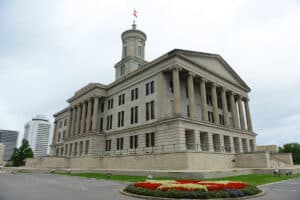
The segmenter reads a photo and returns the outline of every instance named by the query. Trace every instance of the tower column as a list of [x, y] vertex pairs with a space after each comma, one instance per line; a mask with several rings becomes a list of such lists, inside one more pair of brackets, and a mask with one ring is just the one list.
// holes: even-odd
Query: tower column
[[70, 138], [71, 134], [71, 130], [72, 116], [72, 111], [71, 106], [68, 110], [68, 117], [69, 115], [68, 121], [67, 134], [66, 138]]
[[237, 110], [235, 101], [234, 94], [232, 91], [230, 94], [231, 111], [233, 122], [233, 128], [234, 128], [238, 129], [239, 127], [237, 115]]
[[99, 103], [99, 99], [98, 97], [94, 97], [93, 113], [92, 120], [92, 129], [94, 132], [97, 128], [97, 124], [98, 112]]
[[202, 118], [203, 121], [207, 122], [208, 120], [208, 116], [207, 103], [206, 88], [205, 84], [206, 84], [204, 79], [202, 77], [200, 80], [200, 88], [201, 102]]
[[195, 105], [195, 100], [194, 85], [193, 78], [195, 75], [194, 73], [190, 72], [189, 71], [188, 82], [188, 90], [189, 96], [188, 100], [189, 106], [190, 118], [194, 119], [196, 118]]
[[228, 127], [230, 126], [229, 116], [228, 114], [227, 101], [226, 94], [226, 90], [223, 86], [222, 89], [221, 95], [222, 99], [222, 105], [223, 109], [224, 121], [225, 126]]
[[249, 132], [253, 132], [252, 122], [251, 117], [249, 105], [249, 100], [247, 97], [244, 101], [246, 116], [247, 123], [247, 127]]
[[211, 88], [212, 99], [213, 109], [214, 124], [218, 125], [220, 124], [219, 121], [219, 115], [218, 108], [217, 99], [216, 84], [214, 83], [212, 83]]
[[245, 127], [245, 122], [243, 108], [241, 98], [238, 94], [238, 101], [239, 113], [240, 125], [242, 130], [243, 130], [247, 129]]
[[180, 116], [181, 114], [181, 103], [180, 86], [180, 81], [179, 72], [181, 69], [181, 67], [177, 65], [174, 65], [172, 69], [173, 82], [174, 100], [174, 115], [176, 116]]
[[77, 114], [76, 119], [75, 134], [76, 136], [79, 135], [80, 127], [81, 120], [80, 122], [81, 114], [81, 106], [79, 103], [77, 106]]
[[74, 106], [72, 110], [72, 121], [71, 128], [71, 132], [70, 136], [73, 137], [75, 133], [75, 125], [76, 111], [76, 107]]
[[80, 130], [80, 134], [83, 134], [85, 132], [85, 128], [86, 122], [85, 124], [86, 120], [86, 106], [87, 108], [86, 102], [83, 102], [82, 107], [81, 123]]
[[87, 114], [86, 123], [86, 128], [85, 132], [88, 133], [91, 129], [91, 119], [92, 105], [92, 99], [89, 99], [88, 102]]

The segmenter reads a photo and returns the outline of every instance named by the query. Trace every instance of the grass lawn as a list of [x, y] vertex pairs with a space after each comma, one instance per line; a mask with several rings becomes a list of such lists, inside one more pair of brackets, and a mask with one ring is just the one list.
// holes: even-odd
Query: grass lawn
[[[275, 176], [272, 174], [251, 174], [249, 175], [244, 175], [227, 177], [214, 179], [206, 179], [209, 180], [221, 180], [238, 181], [242, 181], [248, 183], [248, 184], [256, 186], [264, 184], [269, 183], [285, 180], [293, 178], [300, 177], [300, 174], [287, 175]], [[132, 182], [141, 181], [145, 181], [146, 177], [144, 176], [136, 176], [116, 175], [112, 175], [109, 180], [121, 181]], [[107, 174], [95, 173], [75, 173], [71, 174], [56, 172], [55, 174], [65, 175], [72, 176], [76, 176], [90, 178], [103, 179], [108, 180]], [[160, 177], [154, 177], [154, 179], [159, 180], [172, 179], [174, 178]]]

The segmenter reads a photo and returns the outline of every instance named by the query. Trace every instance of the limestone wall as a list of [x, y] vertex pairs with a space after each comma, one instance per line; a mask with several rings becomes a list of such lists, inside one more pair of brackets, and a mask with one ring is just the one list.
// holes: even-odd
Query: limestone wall
[[256, 153], [249, 153], [237, 154], [235, 160], [237, 169], [238, 168], [266, 168], [270, 167], [270, 158], [269, 153], [263, 152], [258, 152]]
[[290, 153], [273, 153], [269, 155], [272, 157], [270, 158], [274, 158], [284, 162], [288, 165], [293, 166], [292, 154]]
[[43, 169], [48, 168], [68, 168], [69, 166], [69, 159], [61, 157], [44, 157], [42, 158], [30, 158], [26, 159], [26, 165], [24, 166], [31, 168], [39, 168]]
[[191, 170], [198, 170], [217, 169], [227, 169], [234, 168], [236, 163], [232, 161], [236, 158], [234, 154], [212, 153], [206, 153], [200, 152], [198, 153], [188, 153], [188, 169]]

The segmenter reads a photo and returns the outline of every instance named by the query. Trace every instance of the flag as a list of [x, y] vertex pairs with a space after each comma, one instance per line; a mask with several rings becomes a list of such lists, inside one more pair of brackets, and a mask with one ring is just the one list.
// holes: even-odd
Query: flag
[[134, 8], [133, 15], [136, 19], [137, 17], [137, 12]]

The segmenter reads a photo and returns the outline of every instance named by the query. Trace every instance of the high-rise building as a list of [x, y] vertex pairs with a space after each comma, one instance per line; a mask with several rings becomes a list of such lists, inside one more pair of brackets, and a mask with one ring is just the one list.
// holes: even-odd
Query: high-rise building
[[32, 118], [32, 120], [25, 124], [25, 129], [24, 138], [28, 140], [34, 154], [34, 157], [37, 157], [46, 156], [49, 148], [49, 136], [52, 129], [51, 128], [51, 124], [47, 118], [45, 116], [41, 115], [37, 115], [36, 117]]
[[3, 159], [5, 146], [4, 144], [0, 143], [0, 167], [3, 163]]
[[0, 143], [3, 143], [5, 146], [4, 154], [3, 159], [5, 161], [11, 160], [10, 159], [13, 153], [13, 149], [16, 147], [17, 143], [18, 133], [17, 131], [5, 130], [0, 130]]

